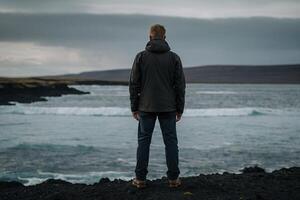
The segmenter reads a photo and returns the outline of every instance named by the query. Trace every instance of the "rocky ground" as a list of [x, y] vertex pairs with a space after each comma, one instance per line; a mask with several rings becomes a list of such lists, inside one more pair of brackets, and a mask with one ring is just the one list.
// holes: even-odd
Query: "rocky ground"
[[46, 101], [45, 97], [50, 96], [60, 96], [66, 94], [88, 94], [88, 92], [83, 92], [69, 86], [67, 86], [73, 82], [64, 81], [52, 80], [47, 80], [27, 78], [17, 78], [13, 79], [5, 78], [0, 78], [0, 105], [15, 105], [11, 102], [27, 103], [31, 103], [37, 101]]
[[14, 102], [23, 103], [30, 103], [38, 101], [48, 101], [43, 97], [54, 96], [59, 96], [67, 94], [88, 94], [89, 92], [80, 91], [72, 87], [71, 85], [128, 85], [128, 82], [116, 81], [110, 81], [87, 79], [78, 79], [61, 77], [55, 78], [46, 77], [42, 78], [35, 77], [31, 78], [10, 78], [0, 77], [0, 105], [14, 105], [13, 101]]
[[147, 182], [147, 188], [141, 189], [137, 189], [131, 186], [131, 182], [118, 179], [111, 181], [107, 178], [103, 178], [98, 182], [90, 185], [84, 184], [74, 184], [60, 180], [49, 179], [43, 183], [32, 186], [24, 186], [18, 182], [0, 182], [0, 200], [33, 200], [37, 199], [50, 200], [97, 200], [120, 200], [124, 199], [137, 200], [154, 200], [181, 199], [214, 200], [268, 200], [300, 200], [300, 167], [284, 168], [267, 173], [261, 168], [255, 167], [244, 168], [240, 174], [227, 173], [219, 174], [200, 175], [191, 177], [182, 177], [182, 187], [174, 189], [168, 188], [167, 181], [165, 177]]

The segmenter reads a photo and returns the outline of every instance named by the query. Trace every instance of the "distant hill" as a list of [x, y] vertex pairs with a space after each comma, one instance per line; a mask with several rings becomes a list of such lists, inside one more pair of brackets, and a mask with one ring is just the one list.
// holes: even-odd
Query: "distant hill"
[[[184, 71], [187, 83], [300, 83], [300, 63], [295, 65], [228, 65], [211, 65], [207, 66], [185, 67]], [[128, 82], [130, 74], [130, 69], [113, 69], [115, 70], [95, 71], [85, 72], [77, 74], [70, 74], [58, 76], [51, 76], [51, 78], [57, 77], [62, 78], [70, 78], [90, 80], [98, 80], [115, 82]]]
[[[80, 74], [70, 74], [54, 76], [26, 77], [28, 78], [16, 78], [0, 77], [0, 105], [13, 105], [11, 101], [26, 103], [38, 101], [45, 101], [44, 96], [59, 96], [63, 94], [84, 94], [86, 93], [73, 88], [69, 88], [68, 85], [81, 84], [87, 85], [91, 84], [104, 85], [127, 85], [130, 74], [130, 69], [116, 69], [118, 70], [95, 71], [79, 73]], [[283, 84], [287, 83], [292, 84], [300, 84], [300, 65], [247, 66], [220, 65], [211, 66], [185, 67], [184, 71], [187, 83], [274, 83]]]

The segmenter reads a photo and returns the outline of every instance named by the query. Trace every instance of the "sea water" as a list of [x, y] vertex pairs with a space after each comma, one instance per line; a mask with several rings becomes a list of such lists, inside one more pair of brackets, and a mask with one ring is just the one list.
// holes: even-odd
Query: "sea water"
[[[25, 104], [18, 103], [14, 106], [0, 106], [0, 180], [16, 180], [28, 185], [37, 184], [49, 178], [61, 179], [76, 183], [86, 183], [90, 184], [98, 182], [100, 178], [107, 177], [112, 180], [116, 178], [127, 180], [133, 179], [136, 160], [137, 136], [137, 128], [138, 122], [131, 117], [128, 86], [100, 86], [96, 85], [86, 86], [72, 85], [77, 89], [91, 92], [86, 95], [65, 95], [61, 97], [47, 97], [48, 101]], [[300, 85], [254, 84], [188, 84], [186, 90], [186, 99], [185, 110], [181, 121], [177, 122], [177, 131], [179, 150], [179, 160], [180, 176], [192, 176], [211, 173], [221, 173], [225, 171], [239, 173], [243, 167], [258, 165], [270, 171], [284, 167], [300, 166]], [[165, 176], [167, 170], [164, 151], [165, 149], [158, 120], [153, 133], [147, 178], [151, 180]]]

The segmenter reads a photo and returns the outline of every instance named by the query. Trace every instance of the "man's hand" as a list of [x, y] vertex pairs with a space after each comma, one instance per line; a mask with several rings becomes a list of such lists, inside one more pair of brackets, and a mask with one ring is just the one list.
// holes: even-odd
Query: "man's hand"
[[176, 122], [180, 121], [182, 114], [181, 114], [177, 112], [176, 113]]
[[132, 114], [133, 118], [135, 118], [138, 122], [140, 118], [139, 113], [138, 111], [134, 111], [136, 112], [132, 112]]

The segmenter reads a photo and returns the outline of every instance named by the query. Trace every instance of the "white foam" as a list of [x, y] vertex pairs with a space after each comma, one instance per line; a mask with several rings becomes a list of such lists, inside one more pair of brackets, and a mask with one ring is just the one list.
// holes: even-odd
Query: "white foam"
[[41, 183], [51, 178], [52, 179], [58, 179], [66, 181], [73, 183], [85, 183], [94, 182], [100, 180], [101, 178], [108, 177], [112, 180], [115, 178], [126, 180], [129, 180], [133, 178], [129, 175], [130, 173], [131, 172], [117, 171], [102, 171], [96, 172], [98, 171], [84, 173], [76, 174], [67, 174], [51, 172], [45, 172], [38, 170], [38, 174], [45, 178], [29, 177], [18, 177], [19, 180], [23, 180], [27, 182], [23, 184], [26, 186], [33, 185]]
[[256, 109], [254, 108], [211, 108], [209, 109], [186, 109], [185, 114], [185, 116], [196, 117], [200, 117], [198, 116], [204, 117], [209, 116], [207, 117], [216, 116], [245, 116], [252, 115], [255, 110], [256, 112]]
[[79, 178], [87, 176], [100, 176], [98, 177], [109, 175], [114, 175], [125, 174], [129, 172], [119, 171], [93, 171], [85, 173], [79, 174], [65, 174], [52, 172], [48, 172], [38, 171], [38, 174], [43, 175], [51, 176], [58, 179], [73, 178]]
[[237, 92], [231, 91], [196, 91], [196, 94], [237, 94]]
[[125, 116], [130, 115], [130, 109], [128, 108], [116, 107], [51, 107], [29, 106], [24, 106], [20, 104], [18, 104], [14, 106], [3, 106], [0, 110], [0, 114], [15, 114], [36, 115], [89, 115], [94, 116], [92, 115], [112, 116]]
[[[120, 107], [51, 107], [29, 106], [21, 104], [18, 104], [14, 106], [0, 106], [0, 114], [13, 114], [36, 115], [63, 115], [96, 116], [131, 116], [130, 108]], [[228, 116], [239, 116], [272, 115], [300, 115], [300, 110], [276, 109], [257, 107], [244, 107], [242, 108], [219, 108], [189, 109], [185, 109], [184, 116], [187, 117], [205, 117]]]
[[34, 177], [26, 178], [18, 177], [19, 180], [23, 180], [27, 182], [23, 184], [26, 186], [33, 185], [41, 183], [47, 180], [47, 178], [40, 178]]

